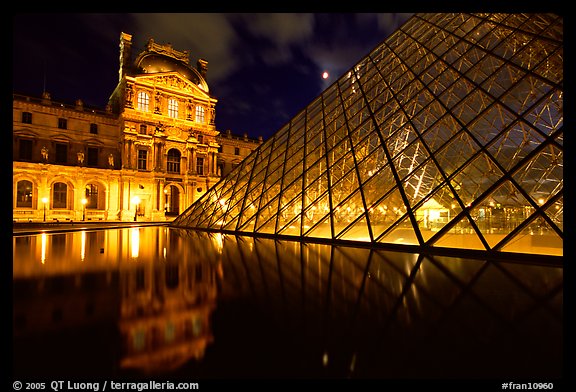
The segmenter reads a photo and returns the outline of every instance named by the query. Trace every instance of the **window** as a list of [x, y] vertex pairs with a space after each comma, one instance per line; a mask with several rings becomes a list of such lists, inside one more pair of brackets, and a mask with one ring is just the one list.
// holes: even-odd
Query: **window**
[[98, 124], [92, 123], [90, 125], [90, 133], [93, 134], [98, 134]]
[[200, 106], [196, 106], [196, 117], [195, 121], [199, 123], [204, 123], [205, 119], [205, 111], [204, 107]]
[[31, 124], [32, 124], [32, 113], [28, 112], [23, 112], [22, 115], [22, 123]]
[[86, 208], [89, 209], [97, 209], [98, 207], [98, 186], [93, 184], [90, 184], [86, 186], [85, 191], [85, 198], [87, 199]]
[[64, 183], [58, 182], [53, 184], [52, 198], [53, 204], [52, 208], [67, 208], [67, 185]]
[[201, 157], [197, 158], [196, 167], [196, 171], [198, 175], [203, 175], [204, 173], [204, 158], [199, 158]]
[[55, 147], [55, 163], [59, 163], [66, 164], [67, 162], [68, 148], [67, 144], [59, 143], [57, 143]]
[[93, 147], [89, 147], [87, 150], [87, 165], [90, 166], [98, 166], [98, 148]]
[[24, 139], [20, 139], [19, 142], [19, 159], [30, 161], [32, 160], [32, 144], [33, 144], [32, 140]]
[[200, 134], [199, 136], [198, 134], [197, 140], [198, 138], [198, 143], [200, 143], [200, 144], [204, 143], [203, 137], [204, 136]]
[[148, 151], [146, 150], [138, 150], [137, 169], [140, 170], [147, 170], [147, 155]]
[[67, 129], [67, 119], [61, 118], [59, 118], [58, 121], [58, 128], [61, 129]]
[[143, 124], [142, 123], [139, 127], [139, 134], [146, 135], [147, 133], [147, 126]]
[[138, 94], [137, 105], [139, 110], [145, 111], [149, 111], [149, 95], [145, 92], [139, 92]]
[[167, 172], [174, 173], [180, 173], [180, 152], [176, 149], [173, 148], [168, 151], [167, 158]]
[[169, 99], [168, 102], [168, 113], [169, 117], [174, 118], [178, 118], [178, 101], [174, 99]]
[[240, 155], [240, 149], [239, 147], [235, 147], [234, 153], [236, 154], [234, 155]]
[[22, 180], [17, 183], [17, 194], [16, 207], [21, 208], [32, 208], [32, 182], [26, 180]]

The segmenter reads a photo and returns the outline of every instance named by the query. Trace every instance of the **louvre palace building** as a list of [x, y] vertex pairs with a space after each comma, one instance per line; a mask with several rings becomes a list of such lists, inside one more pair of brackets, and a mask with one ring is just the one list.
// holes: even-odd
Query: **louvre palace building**
[[215, 124], [215, 108], [217, 101], [210, 93], [206, 78], [208, 63], [201, 58], [191, 66], [188, 51], [179, 51], [150, 39], [141, 52], [132, 54], [132, 36], [123, 32], [120, 37], [119, 80], [105, 108], [86, 107], [80, 99], [71, 104], [53, 101], [46, 91], [41, 98], [13, 94], [13, 218], [14, 222], [119, 221], [162, 221], [172, 219], [194, 202], [253, 151], [263, 141], [216, 130]]

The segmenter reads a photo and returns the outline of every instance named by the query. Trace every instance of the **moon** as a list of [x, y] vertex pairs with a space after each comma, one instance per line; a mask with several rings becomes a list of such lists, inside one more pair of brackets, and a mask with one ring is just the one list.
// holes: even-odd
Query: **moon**
[[329, 73], [326, 71], [324, 71], [322, 75], [322, 76], [323, 79], [327, 79], [329, 77]]

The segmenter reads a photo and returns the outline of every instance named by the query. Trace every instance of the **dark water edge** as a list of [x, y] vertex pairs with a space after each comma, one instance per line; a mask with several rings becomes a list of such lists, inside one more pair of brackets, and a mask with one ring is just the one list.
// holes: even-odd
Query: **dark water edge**
[[[384, 384], [421, 381], [454, 382], [471, 390], [470, 379], [500, 391], [494, 380], [560, 383], [563, 377], [563, 268], [432, 256], [231, 237], [215, 238], [209, 234], [159, 228], [142, 228], [137, 232], [124, 229], [85, 235], [82, 260], [78, 260], [75, 244], [80, 243], [73, 232], [45, 239], [44, 263], [38, 267], [34, 249], [37, 238], [18, 242], [16, 251], [13, 285], [14, 326], [12, 375], [16, 378], [83, 379], [198, 380], [225, 387], [228, 380], [263, 380], [264, 385], [273, 386], [279, 379], [293, 382], [319, 380], [323, 382], [377, 380]], [[140, 249], [134, 254], [134, 240]]]

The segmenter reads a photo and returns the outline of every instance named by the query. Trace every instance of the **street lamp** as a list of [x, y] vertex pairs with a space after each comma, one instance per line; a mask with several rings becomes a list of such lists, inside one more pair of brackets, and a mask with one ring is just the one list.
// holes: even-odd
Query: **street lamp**
[[138, 207], [139, 207], [140, 199], [138, 196], [134, 196], [132, 199], [132, 203], [135, 204], [135, 210], [134, 221], [137, 221]]
[[45, 223], [46, 219], [46, 204], [48, 203], [48, 199], [47, 197], [43, 197], [42, 199], [43, 205], [43, 220]]
[[85, 211], [87, 200], [88, 199], [85, 198], [81, 199], [81, 202], [83, 206], [83, 214], [82, 221], [85, 221]]

